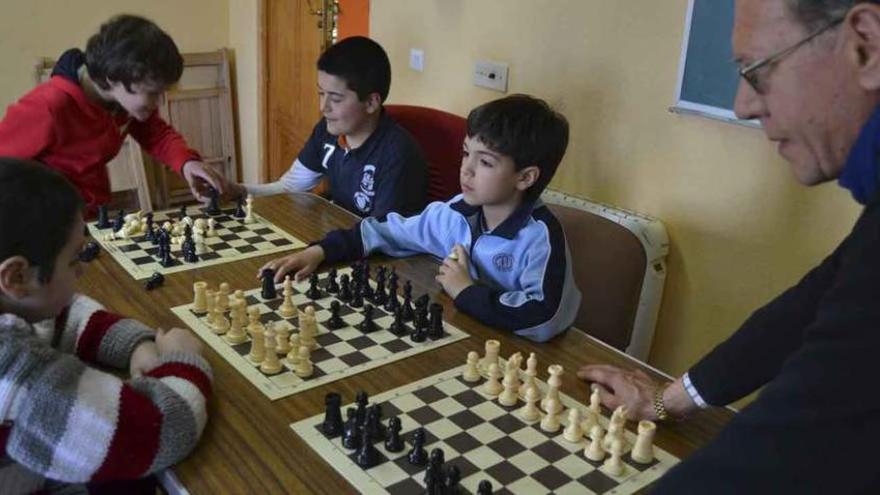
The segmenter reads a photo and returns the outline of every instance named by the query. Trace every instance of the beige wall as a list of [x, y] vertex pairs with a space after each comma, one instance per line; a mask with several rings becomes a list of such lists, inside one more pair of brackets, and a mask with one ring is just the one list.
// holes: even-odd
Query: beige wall
[[[464, 115], [473, 106], [501, 95], [471, 86], [471, 66], [478, 57], [510, 63], [510, 91], [531, 93], [549, 100], [567, 115], [571, 123], [571, 146], [553, 185], [560, 189], [654, 215], [665, 222], [672, 241], [667, 284], [651, 363], [676, 375], [736, 329], [749, 313], [795, 280], [834, 247], [850, 228], [857, 210], [847, 193], [832, 184], [808, 190], [794, 183], [790, 172], [760, 131], [700, 118], [674, 115], [666, 111], [673, 101], [687, 0], [648, 2], [637, 0], [372, 0], [370, 34], [387, 48], [394, 72], [390, 101], [432, 106]], [[419, 74], [406, 68], [410, 46], [425, 49], [425, 71]]]
[[80, 0], [73, 2], [65, 2], [53, 0], [0, 0], [0, 32], [2, 36], [0, 51], [0, 108], [4, 113], [6, 107], [34, 85], [33, 70], [36, 60], [40, 57], [56, 58], [66, 49], [72, 47], [84, 48], [88, 39], [104, 21], [119, 13], [131, 13], [145, 16], [156, 22], [173, 37], [181, 50], [186, 52], [215, 50], [229, 43], [229, 10], [228, 0]]
[[229, 45], [233, 52], [233, 78], [235, 82], [237, 105], [236, 134], [238, 139], [239, 159], [242, 170], [242, 181], [248, 183], [259, 183], [261, 153], [260, 132], [263, 123], [259, 115], [260, 110], [258, 69], [259, 65], [259, 16], [257, 0], [229, 0]]

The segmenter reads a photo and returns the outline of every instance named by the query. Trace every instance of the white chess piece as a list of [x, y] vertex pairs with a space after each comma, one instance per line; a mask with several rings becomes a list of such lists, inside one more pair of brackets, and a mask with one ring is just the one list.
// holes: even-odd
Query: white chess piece
[[624, 472], [625, 469], [621, 459], [624, 450], [623, 445], [620, 439], [615, 438], [612, 442], [610, 450], [611, 456], [603, 464], [602, 471], [612, 476], [617, 477], [621, 476]]
[[313, 365], [310, 359], [310, 352], [309, 348], [305, 346], [301, 346], [299, 350], [299, 361], [294, 370], [296, 375], [301, 378], [307, 378], [313, 375], [314, 370]]
[[558, 431], [561, 426], [559, 418], [559, 414], [563, 407], [558, 398], [552, 397], [546, 401], [547, 407], [547, 413], [541, 422], [540, 426], [543, 431], [550, 433]]
[[527, 367], [525, 373], [525, 379], [523, 384], [520, 388], [520, 395], [524, 397], [527, 392], [528, 388], [537, 388], [537, 384], [536, 380], [537, 374], [537, 365], [538, 365], [535, 353], [530, 353], [530, 355], [526, 362]]
[[283, 287], [283, 295], [284, 297], [283, 302], [278, 311], [281, 316], [285, 318], [291, 318], [297, 314], [297, 309], [292, 300], [293, 291], [290, 276], [285, 276]]
[[595, 424], [590, 432], [590, 443], [586, 448], [584, 454], [586, 458], [595, 462], [601, 461], [605, 456], [605, 451], [602, 446], [604, 438], [604, 432], [602, 428], [599, 424]]
[[264, 337], [265, 356], [260, 365], [260, 370], [266, 374], [275, 374], [282, 370], [282, 366], [278, 357], [276, 348], [277, 336], [274, 330], [273, 324], [271, 322], [266, 325], [266, 331]]
[[287, 355], [287, 360], [290, 365], [294, 367], [299, 363], [300, 338], [298, 334], [292, 334], [289, 339], [290, 349]]
[[203, 281], [198, 281], [193, 284], [194, 297], [194, 301], [191, 309], [194, 313], [199, 315], [207, 313], [206, 291], [208, 284]]
[[[561, 376], [563, 372], [563, 366], [555, 364], [548, 367], [548, 371], [551, 377], [547, 380], [548, 388], [547, 393], [541, 403], [541, 408], [548, 413], [554, 413], [558, 414], [562, 409], [562, 405], [559, 396], [559, 389], [561, 385]], [[556, 408], [555, 410], [547, 409], [550, 407]], [[553, 404], [551, 407], [551, 398]]]
[[654, 460], [653, 443], [653, 439], [656, 432], [656, 424], [647, 420], [641, 420], [638, 425], [638, 435], [631, 453], [632, 460], [641, 464], [649, 464]]
[[260, 311], [258, 306], [252, 306], [247, 309], [249, 324], [248, 322], [247, 330], [248, 334], [252, 336], [255, 331], [264, 332], [264, 327], [260, 321]]
[[463, 380], [471, 383], [479, 381], [481, 377], [479, 371], [478, 366], [479, 356], [477, 352], [472, 351], [468, 353], [466, 366], [462, 376]]
[[291, 345], [289, 340], [290, 334], [290, 330], [287, 326], [283, 323], [278, 325], [276, 332], [277, 338], [277, 353], [279, 354], [286, 355], [291, 349]]
[[583, 431], [580, 426], [581, 421], [580, 420], [581, 417], [580, 410], [576, 407], [569, 410], [568, 419], [568, 424], [563, 432], [563, 438], [569, 442], [576, 443], [580, 441], [583, 436]]
[[589, 408], [582, 413], [583, 419], [580, 424], [582, 432], [586, 433], [591, 431], [594, 425], [598, 424], [598, 416]]
[[205, 234], [206, 237], [212, 237], [216, 236], [216, 229], [215, 231], [216, 224], [216, 220], [213, 218], [209, 218], [207, 222], [207, 230]]
[[508, 359], [504, 374], [504, 378], [502, 383], [503, 387], [503, 391], [498, 398], [500, 404], [509, 407], [515, 406], [518, 399], [518, 392], [520, 387], [519, 374], [519, 362], [515, 354]]
[[226, 318], [220, 305], [220, 296], [219, 294], [215, 297], [215, 301], [213, 309], [214, 315], [212, 321], [212, 331], [214, 334], [221, 335], [226, 333], [230, 326], [230, 322]]
[[312, 306], [307, 306], [304, 311], [300, 312], [299, 316], [300, 336], [300, 343], [302, 346], [307, 347], [310, 351], [315, 349], [317, 345], [315, 338], [317, 331], [317, 325], [314, 307]]
[[230, 285], [226, 282], [224, 282], [219, 285], [218, 296], [218, 305], [222, 311], [226, 311], [229, 306], [229, 301]]
[[246, 204], [245, 209], [246, 215], [243, 221], [246, 224], [251, 224], [256, 222], [255, 218], [253, 214], [253, 196], [249, 194], [246, 199]]
[[480, 364], [480, 368], [482, 372], [488, 373], [491, 364], [499, 364], [500, 346], [500, 342], [493, 339], [485, 340], [485, 354], [483, 359]]
[[519, 414], [522, 419], [529, 422], [532, 422], [540, 419], [540, 411], [537, 406], [537, 403], [540, 399], [540, 393], [536, 388], [526, 389], [524, 401], [527, 403], [519, 409]]
[[251, 336], [251, 348], [248, 357], [253, 364], [261, 364], [265, 357], [265, 337], [262, 325], [259, 327], [250, 332]]
[[247, 339], [247, 335], [244, 330], [241, 315], [245, 313], [245, 307], [242, 301], [234, 300], [231, 303], [230, 318], [231, 325], [229, 331], [225, 334], [224, 339], [227, 343], [235, 345], [245, 342]]
[[206, 312], [207, 316], [205, 322], [208, 326], [213, 326], [215, 315], [214, 309], [216, 302], [216, 292], [210, 289], [206, 289]]
[[501, 378], [502, 374], [497, 363], [493, 363], [489, 366], [488, 373], [488, 379], [484, 385], [484, 392], [489, 395], [494, 397], [500, 394], [503, 388], [499, 380]]
[[613, 440], [620, 440], [624, 448], [628, 447], [628, 443], [625, 438], [625, 419], [619, 416], [612, 418], [609, 423], [604, 445], [605, 449], [610, 451]]
[[590, 399], [590, 410], [597, 416], [601, 416], [601, 399], [599, 393], [598, 385], [594, 385], [591, 392]]

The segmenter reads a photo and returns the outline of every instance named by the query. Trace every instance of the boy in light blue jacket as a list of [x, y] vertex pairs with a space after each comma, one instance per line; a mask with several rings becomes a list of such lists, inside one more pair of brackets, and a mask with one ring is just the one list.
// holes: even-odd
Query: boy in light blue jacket
[[332, 263], [357, 260], [377, 251], [396, 257], [427, 253], [444, 260], [435, 278], [455, 302], [457, 308], [489, 326], [510, 331], [535, 341], [546, 341], [568, 328], [575, 319], [582, 297], [573, 280], [570, 255], [561, 224], [538, 198], [552, 178], [565, 152], [568, 141], [568, 123], [562, 115], [554, 111], [542, 100], [525, 95], [513, 95], [478, 106], [469, 114], [460, 175], [462, 193], [449, 201], [431, 203], [421, 214], [407, 218], [392, 212], [384, 218], [366, 218], [351, 229], [330, 232], [323, 240], [300, 252], [268, 262], [263, 268], [275, 269], [277, 282], [293, 271], [297, 280], [306, 277], [323, 262]]

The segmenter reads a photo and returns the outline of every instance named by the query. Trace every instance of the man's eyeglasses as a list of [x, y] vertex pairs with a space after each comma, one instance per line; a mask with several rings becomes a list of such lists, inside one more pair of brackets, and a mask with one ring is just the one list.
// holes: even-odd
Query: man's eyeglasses
[[802, 46], [814, 39], [833, 27], [844, 21], [844, 18], [836, 19], [814, 31], [803, 39], [771, 55], [758, 60], [738, 70], [739, 76], [746, 80], [756, 93], [763, 95], [766, 89], [763, 85], [760, 75], [760, 70], [778, 62], [786, 56], [792, 53]]

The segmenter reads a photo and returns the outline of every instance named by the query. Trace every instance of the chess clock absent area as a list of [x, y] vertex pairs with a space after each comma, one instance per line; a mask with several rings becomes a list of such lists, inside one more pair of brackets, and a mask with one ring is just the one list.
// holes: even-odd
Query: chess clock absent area
[[252, 198], [226, 208], [220, 208], [215, 199], [208, 207], [184, 206], [179, 209], [156, 212], [110, 212], [100, 206], [98, 220], [88, 224], [89, 234], [136, 280], [146, 279], [155, 273], [166, 275], [172, 273], [300, 248], [307, 244], [252, 211]]
[[443, 320], [441, 304], [431, 303], [427, 295], [413, 297], [411, 283], [399, 280], [396, 272], [385, 267], [372, 268], [366, 263], [358, 263], [351, 267], [321, 275], [313, 274], [310, 279], [295, 283], [288, 279], [276, 287], [271, 270], [264, 272], [262, 288], [239, 291], [225, 283], [195, 282], [193, 303], [176, 307], [171, 310], [221, 356], [269, 398], [275, 400], [466, 338], [468, 334]]

